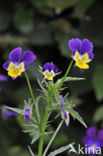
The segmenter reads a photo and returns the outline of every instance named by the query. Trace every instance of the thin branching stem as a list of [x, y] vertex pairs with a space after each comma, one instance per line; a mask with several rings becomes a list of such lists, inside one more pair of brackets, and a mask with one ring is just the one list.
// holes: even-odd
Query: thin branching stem
[[27, 82], [29, 89], [33, 102], [35, 101], [34, 95], [32, 89], [29, 79], [29, 78], [26, 72], [24, 72], [26, 80], [27, 80]]
[[58, 126], [55, 132], [49, 142], [43, 154], [43, 156], [46, 156], [46, 154], [51, 145], [59, 131], [63, 123], [63, 119]]
[[67, 77], [69, 73], [73, 63], [73, 58], [70, 63], [64, 76], [60, 84], [59, 83], [59, 88], [60, 90], [64, 82], [66, 77]]

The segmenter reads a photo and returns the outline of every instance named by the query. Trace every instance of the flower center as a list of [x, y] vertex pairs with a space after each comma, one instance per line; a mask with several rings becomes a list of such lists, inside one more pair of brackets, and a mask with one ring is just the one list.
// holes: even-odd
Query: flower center
[[53, 79], [54, 76], [55, 78], [55, 74], [53, 70], [49, 71], [50, 70], [47, 70], [43, 72], [44, 78], [50, 81], [54, 80]]
[[21, 73], [25, 71], [24, 67], [24, 63], [23, 62], [18, 65], [15, 65], [15, 64], [11, 62], [8, 67], [8, 75], [12, 77], [13, 78], [17, 77], [17, 76], [21, 75]]

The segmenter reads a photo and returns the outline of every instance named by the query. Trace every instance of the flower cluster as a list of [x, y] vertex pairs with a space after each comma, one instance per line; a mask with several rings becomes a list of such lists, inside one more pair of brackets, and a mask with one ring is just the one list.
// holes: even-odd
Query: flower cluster
[[3, 64], [3, 68], [7, 70], [8, 71], [8, 75], [12, 77], [14, 79], [21, 75], [27, 68], [29, 64], [33, 62], [36, 58], [36, 54], [35, 56], [32, 51], [28, 50], [23, 53], [23, 56], [22, 53], [22, 49], [23, 48], [19, 47], [15, 49], [14, 49], [10, 52], [9, 57], [10, 61], [8, 61]]
[[[70, 122], [70, 118], [69, 113], [86, 127], [86, 124], [77, 112], [73, 110], [73, 108], [65, 106], [63, 95], [60, 93], [63, 91], [64, 87], [62, 87], [65, 81], [69, 81], [70, 79], [75, 80], [71, 77], [68, 77], [68, 74], [72, 65], [73, 61], [72, 60], [64, 76], [60, 79], [55, 82], [57, 83], [47, 82], [49, 81], [53, 81], [54, 77], [58, 74], [58, 69], [55, 64], [49, 62], [45, 63], [41, 71], [44, 77], [43, 81], [42, 82], [38, 81], [41, 89], [42, 95], [42, 96], [35, 97], [30, 83], [29, 78], [26, 72], [25, 72], [28, 67], [29, 64], [33, 62], [36, 58], [36, 55], [31, 51], [29, 50], [25, 51], [22, 55], [22, 49], [23, 48], [19, 47], [15, 49], [14, 49], [10, 52], [9, 57], [10, 61], [8, 61], [3, 64], [3, 69], [7, 70], [8, 74], [12, 79], [16, 79], [19, 76], [24, 72], [32, 99], [27, 100], [29, 101], [24, 100], [25, 105], [23, 109], [21, 109], [6, 107], [4, 107], [11, 110], [3, 110], [2, 112], [6, 119], [13, 116], [20, 114], [24, 117], [25, 123], [30, 125], [26, 125], [32, 129], [27, 130], [28, 134], [29, 132], [32, 137], [33, 135], [32, 142], [33, 144], [40, 136], [40, 138], [38, 154], [40, 156], [44, 155], [42, 152], [43, 150], [43, 145], [46, 128], [48, 124], [48, 119], [49, 115], [53, 110], [57, 110], [61, 111], [61, 117], [65, 122], [66, 126], [69, 126]], [[91, 42], [87, 39], [82, 40], [82, 41], [78, 38], [74, 38], [76, 39], [71, 39], [68, 43], [69, 47], [72, 52], [72, 57], [75, 62], [75, 65], [79, 67], [81, 69], [88, 69], [89, 67], [88, 63], [94, 58], [93, 50], [93, 46]], [[92, 127], [87, 130], [87, 134], [83, 139], [83, 143], [87, 145], [87, 148], [89, 152], [89, 154], [95, 154], [97, 149], [97, 147], [103, 147], [103, 130], [99, 130], [97, 137], [96, 136], [96, 128]], [[42, 121], [39, 109], [39, 102], [41, 98], [45, 99], [46, 103], [45, 108], [44, 118]], [[61, 121], [56, 131], [56, 133], [54, 133], [52, 138], [45, 151], [44, 151], [45, 155], [49, 147], [55, 137], [61, 126], [63, 122], [64, 121]], [[0, 75], [0, 81], [4, 81], [8, 79], [4, 75]], [[78, 77], [74, 79], [78, 80]], [[69, 80], [67, 79], [70, 78]]]
[[86, 136], [84, 137], [83, 138], [83, 142], [86, 146], [87, 145], [88, 154], [93, 154], [91, 155], [96, 154], [96, 152], [98, 149], [98, 147], [103, 147], [103, 129], [99, 130], [96, 136], [96, 128], [95, 127], [91, 127], [89, 128], [88, 128], [86, 132]]
[[94, 54], [92, 53], [93, 49], [93, 46], [91, 42], [87, 39], [82, 40], [82, 41], [78, 38], [73, 39], [69, 40], [68, 45], [70, 49], [72, 52], [72, 56], [76, 63], [74, 64], [77, 66], [81, 69], [87, 69], [89, 68], [88, 63], [94, 58]]

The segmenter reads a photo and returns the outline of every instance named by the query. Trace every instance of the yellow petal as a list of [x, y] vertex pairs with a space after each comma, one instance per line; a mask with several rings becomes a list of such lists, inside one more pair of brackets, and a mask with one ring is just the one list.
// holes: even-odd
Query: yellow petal
[[8, 75], [11, 76], [13, 78], [17, 77], [17, 76], [21, 75], [21, 71], [20, 73], [19, 69], [15, 69], [10, 71], [9, 70]]
[[87, 64], [80, 60], [76, 61], [76, 66], [77, 66], [82, 69], [88, 69], [89, 68], [88, 64]]
[[53, 80], [53, 76], [49, 75], [45, 75], [45, 79], [50, 80], [48, 81], [52, 81]]
[[16, 65], [11, 62], [9, 65], [7, 70], [10, 71], [16, 69]]
[[69, 126], [70, 120], [70, 118], [68, 114], [68, 118], [65, 119], [65, 122], [66, 126]]
[[8, 75], [12, 77], [13, 78], [17, 77], [17, 76], [21, 75], [21, 73], [25, 71], [24, 67], [24, 63], [23, 62], [17, 66], [15, 64], [11, 63], [10, 62], [9, 66], [7, 70], [8, 70]]
[[24, 64], [22, 61], [21, 65], [20, 63], [18, 67], [20, 72], [24, 72], [25, 71]]
[[91, 60], [89, 58], [88, 54], [86, 52], [82, 57], [82, 61], [85, 63], [89, 63]]
[[79, 59], [80, 55], [78, 51], [76, 51], [74, 57], [72, 58], [76, 61]]

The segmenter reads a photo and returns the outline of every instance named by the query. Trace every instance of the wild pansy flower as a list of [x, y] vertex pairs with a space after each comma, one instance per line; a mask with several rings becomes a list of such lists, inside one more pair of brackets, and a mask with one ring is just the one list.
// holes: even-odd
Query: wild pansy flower
[[[7, 77], [1, 74], [0, 75], [0, 82], [3, 82], [8, 80]], [[0, 91], [1, 93], [2, 89], [0, 86]]]
[[28, 65], [33, 62], [36, 58], [36, 54], [35, 56], [32, 51], [28, 50], [23, 53], [23, 56], [22, 53], [22, 49], [23, 48], [19, 47], [15, 49], [14, 49], [10, 52], [9, 57], [10, 61], [8, 61], [3, 64], [3, 68], [7, 70], [8, 71], [8, 75], [12, 77], [14, 79], [21, 75], [22, 73], [23, 72], [27, 69]]
[[88, 154], [92, 155], [97, 153], [96, 150], [97, 152], [98, 148], [103, 147], [103, 129], [99, 130], [96, 136], [96, 128], [95, 127], [91, 127], [89, 128], [88, 128], [86, 132], [86, 135], [87, 136], [83, 137], [83, 142], [86, 146], [87, 145]]
[[30, 104], [25, 104], [24, 110], [24, 114], [23, 112], [25, 121], [28, 125], [30, 122], [30, 118], [32, 110], [32, 105]]
[[52, 81], [54, 77], [55, 77], [57, 72], [58, 72], [58, 69], [55, 64], [51, 63], [47, 63], [45, 64], [44, 65], [42, 71], [43, 74], [45, 79], [50, 80], [48, 81]]
[[[64, 121], [65, 121], [67, 127], [68, 126], [69, 126], [70, 121], [69, 112], [68, 112], [64, 110], [61, 111], [61, 116]], [[61, 104], [61, 105], [59, 106], [64, 107], [64, 105], [63, 96], [61, 95], [60, 94]]]
[[78, 38], [73, 39], [69, 40], [68, 45], [70, 49], [72, 52], [72, 56], [76, 63], [74, 64], [77, 66], [81, 69], [87, 69], [89, 68], [88, 63], [94, 58], [94, 54], [92, 53], [93, 49], [93, 44], [87, 39], [83, 39], [82, 41]]
[[16, 114], [18, 113], [5, 109], [3, 111], [2, 109], [2, 114], [5, 119], [8, 119], [10, 117], [18, 115]]

